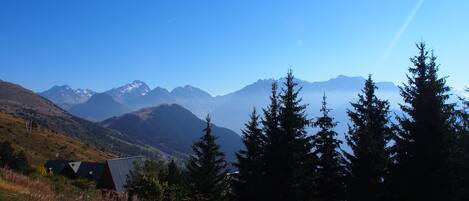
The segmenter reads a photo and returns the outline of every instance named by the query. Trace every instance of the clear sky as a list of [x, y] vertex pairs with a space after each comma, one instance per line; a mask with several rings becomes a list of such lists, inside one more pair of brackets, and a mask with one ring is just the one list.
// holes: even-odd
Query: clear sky
[[382, 0], [354, 1], [344, 0], [312, 1], [255, 1], [251, 0], [221, 1], [166, 1], [82, 0], [78, 1], [68, 0], [45, 1], [0, 0], [0, 79], [18, 83], [37, 92], [47, 89], [53, 85], [68, 84], [75, 88], [88, 88], [101, 91], [139, 79], [148, 83], [152, 88], [158, 86], [169, 88], [189, 84], [199, 87], [215, 95], [224, 94], [238, 89], [259, 79], [281, 77], [291, 67], [298, 78], [310, 81], [326, 80], [337, 75], [364, 76], [372, 72], [376, 80], [400, 83], [405, 79], [405, 73], [410, 63], [408, 58], [416, 53], [414, 43], [423, 40], [434, 49], [441, 67], [440, 74], [449, 76], [448, 83], [458, 90], [469, 85], [469, 1], [465, 0]]

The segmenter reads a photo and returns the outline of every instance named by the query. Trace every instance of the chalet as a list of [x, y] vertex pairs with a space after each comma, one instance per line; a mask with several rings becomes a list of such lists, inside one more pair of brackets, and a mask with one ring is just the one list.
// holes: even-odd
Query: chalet
[[135, 164], [143, 163], [144, 159], [143, 157], [130, 157], [126, 158], [122, 158], [107, 160], [104, 165], [104, 169], [102, 175], [97, 184], [98, 188], [112, 190], [118, 192], [124, 192], [125, 188], [124, 187], [128, 176], [131, 170], [133, 170]]
[[77, 174], [77, 166], [79, 166], [79, 162], [64, 160], [48, 160], [44, 165], [45, 169], [50, 172], [51, 172], [55, 175], [60, 175], [65, 176], [71, 178], [75, 178], [77, 177], [76, 172]]
[[89, 179], [91, 180], [98, 181], [102, 174], [104, 169], [104, 163], [88, 162], [77, 161], [61, 160], [48, 160], [44, 165], [45, 169], [50, 172], [51, 172], [55, 175], [61, 175], [72, 179], [79, 178]]
[[76, 174], [78, 178], [82, 178], [92, 180], [98, 182], [98, 181], [101, 177], [104, 169], [104, 165], [103, 163], [89, 162], [81, 162]]
[[44, 165], [47, 171], [51, 172], [55, 175], [60, 175], [65, 176], [72, 179], [81, 178], [92, 180], [96, 182], [98, 188], [110, 190], [117, 192], [124, 192], [125, 188], [124, 187], [128, 176], [136, 163], [142, 163], [145, 159], [142, 157], [129, 157], [127, 158], [121, 158], [109, 160], [105, 161], [105, 163], [88, 162], [77, 161], [61, 160], [53, 160], [47, 161]]

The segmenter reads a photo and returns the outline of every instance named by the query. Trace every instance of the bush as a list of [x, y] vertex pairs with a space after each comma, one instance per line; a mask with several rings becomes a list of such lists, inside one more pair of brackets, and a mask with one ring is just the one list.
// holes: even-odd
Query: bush
[[[136, 196], [139, 200], [170, 201], [177, 201], [186, 200], [187, 194], [187, 189], [185, 189], [180, 178], [176, 178], [174, 173], [176, 168], [174, 167], [166, 168], [163, 163], [152, 161], [146, 161], [141, 165], [135, 163], [135, 167], [129, 176], [125, 187], [130, 197]], [[181, 177], [179, 169], [177, 177]]]
[[30, 169], [26, 156], [23, 151], [20, 151], [19, 153], [15, 155], [13, 160], [10, 165], [11, 168], [15, 170], [17, 170], [24, 173], [28, 172]]
[[75, 179], [71, 181], [71, 184], [76, 187], [82, 190], [90, 190], [95, 188], [96, 186], [95, 182], [85, 179]]
[[20, 153], [15, 153], [13, 148], [10, 142], [6, 141], [1, 143], [0, 144], [0, 167], [7, 167], [20, 172], [25, 173], [29, 171], [30, 169], [26, 156], [23, 151], [18, 152]]

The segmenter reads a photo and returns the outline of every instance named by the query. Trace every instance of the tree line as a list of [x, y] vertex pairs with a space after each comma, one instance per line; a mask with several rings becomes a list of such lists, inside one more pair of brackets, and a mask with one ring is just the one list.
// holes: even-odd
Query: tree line
[[[408, 68], [407, 81], [399, 89], [404, 102], [400, 105], [403, 115], [392, 116], [389, 102], [376, 96], [377, 88], [370, 74], [356, 102], [352, 102], [347, 114], [350, 120], [344, 143], [338, 137], [338, 133], [334, 131], [337, 123], [330, 114], [331, 109], [327, 105], [326, 94], [323, 98], [319, 116], [309, 120], [306, 114], [307, 105], [302, 103], [301, 88], [295, 81], [293, 74], [290, 70], [280, 88], [275, 81], [272, 85], [269, 105], [260, 112], [253, 110], [241, 134], [245, 148], [236, 153], [237, 161], [232, 165], [236, 168], [230, 171], [229, 166], [211, 130], [210, 116], [206, 119], [207, 125], [203, 136], [193, 146], [193, 153], [184, 168], [179, 168], [173, 161], [162, 170], [152, 162], [147, 162], [142, 166], [133, 171], [127, 185], [128, 192], [143, 200], [243, 201], [413, 201], [418, 200], [441, 201], [454, 201], [469, 199], [469, 131], [468, 112], [469, 102], [461, 98], [460, 104], [448, 102], [450, 88], [446, 85], [445, 77], [438, 77], [438, 66], [433, 51], [428, 51], [424, 42], [417, 44], [418, 54], [411, 58], [412, 66]], [[352, 151], [343, 151], [340, 146], [345, 143], [350, 147]], [[307, 133], [307, 127], [316, 127], [317, 133]]]

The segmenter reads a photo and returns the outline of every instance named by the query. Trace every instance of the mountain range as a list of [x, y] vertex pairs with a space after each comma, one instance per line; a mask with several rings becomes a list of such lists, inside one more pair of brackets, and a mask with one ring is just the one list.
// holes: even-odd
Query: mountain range
[[100, 125], [72, 115], [48, 100], [27, 89], [15, 84], [1, 81], [0, 84], [0, 112], [4, 113], [23, 120], [31, 125], [51, 130], [53, 133], [57, 133], [77, 139], [84, 143], [91, 144], [119, 155], [144, 155], [150, 157], [164, 157], [166, 154], [157, 149], [144, 144], [133, 138], [117, 131], [106, 128]]
[[[239, 133], [248, 119], [249, 114], [254, 107], [260, 109], [264, 107], [268, 104], [271, 91], [271, 85], [273, 81], [278, 82], [281, 87], [284, 79], [261, 79], [234, 92], [220, 96], [213, 96], [201, 89], [188, 85], [181, 87], [177, 87], [170, 91], [162, 87], [158, 87], [151, 89], [143, 82], [137, 80], [131, 83], [102, 92], [111, 96], [114, 100], [107, 99], [107, 103], [96, 103], [91, 96], [87, 102], [68, 107], [71, 113], [84, 118], [95, 121], [101, 121], [107, 118], [121, 115], [130, 111], [136, 111], [143, 108], [156, 106], [162, 104], [169, 104], [176, 103], [186, 108], [200, 118], [204, 118], [207, 114], [211, 114], [214, 123], [232, 130]], [[332, 113], [336, 118], [339, 124], [337, 129], [339, 133], [345, 132], [348, 119], [346, 115], [346, 110], [349, 106], [349, 102], [355, 100], [357, 95], [363, 87], [365, 80], [363, 77], [354, 77], [339, 75], [338, 77], [319, 82], [310, 82], [298, 79], [296, 81], [302, 88], [301, 96], [303, 97], [303, 103], [308, 104], [307, 114], [310, 118], [314, 118], [319, 112], [321, 98], [325, 93], [328, 98], [329, 107], [333, 109]], [[391, 109], [397, 109], [397, 105], [400, 101], [398, 87], [391, 82], [377, 82], [379, 96], [390, 101], [392, 105]], [[40, 93], [40, 95], [53, 101], [62, 99], [52, 98], [59, 95], [55, 94], [51, 96], [52, 89]], [[94, 108], [95, 113], [90, 115], [89, 108]], [[59, 105], [63, 105], [63, 102], [54, 102]], [[94, 92], [96, 97], [99, 93]]]
[[[55, 132], [61, 133], [76, 138], [85, 143], [89, 143], [121, 155], [143, 155], [167, 158], [168, 156], [185, 157], [191, 153], [191, 144], [200, 137], [205, 124], [203, 120], [208, 113], [212, 118], [214, 134], [218, 136], [222, 149], [230, 160], [234, 159], [234, 152], [243, 146], [239, 135], [253, 108], [262, 109], [268, 105], [272, 82], [277, 82], [281, 88], [285, 79], [264, 79], [259, 80], [236, 91], [222, 96], [213, 96], [201, 89], [188, 85], [181, 87], [177, 87], [170, 91], [161, 87], [150, 88], [142, 81], [137, 81], [99, 93], [91, 90], [73, 89], [66, 85], [53, 87], [49, 90], [37, 94], [18, 85], [6, 82], [0, 82], [0, 111], [28, 121], [32, 121]], [[364, 77], [339, 76], [328, 80], [320, 82], [310, 82], [299, 79], [295, 80], [301, 88], [302, 103], [307, 104], [307, 112], [308, 118], [313, 119], [318, 115], [322, 96], [326, 94], [329, 107], [333, 109], [331, 114], [339, 124], [336, 129], [342, 139], [346, 130], [348, 119], [346, 112], [351, 102], [355, 100], [365, 81]], [[398, 105], [401, 101], [398, 87], [390, 82], [377, 82], [377, 94], [380, 98], [390, 100], [392, 112], [398, 113]], [[315, 128], [308, 128], [310, 134]]]
[[46, 97], [53, 102], [57, 104], [61, 107], [65, 109], [69, 109], [72, 106], [78, 104], [83, 103], [89, 100], [91, 96], [97, 93], [89, 89], [73, 89], [69, 86], [68, 85], [64, 85], [60, 86], [57, 85], [55, 86], [41, 94], [42, 96]]
[[[63, 136], [71, 137], [84, 144], [89, 144], [117, 155], [141, 155], [152, 158], [167, 159], [174, 157], [181, 159], [185, 158], [192, 153], [191, 147], [192, 143], [202, 136], [205, 126], [205, 122], [183, 107], [175, 104], [154, 107], [142, 109], [136, 112], [125, 114], [119, 117], [111, 118], [99, 123], [86, 120], [76, 116], [59, 107], [52, 102], [23, 87], [12, 83], [0, 81], [0, 114], [10, 115], [18, 121], [26, 122], [26, 126], [21, 129], [27, 130], [31, 124], [36, 128], [44, 128], [57, 135], [54, 139]], [[70, 111], [78, 110], [83, 115], [105, 114], [112, 115], [115, 113], [105, 113], [110, 111], [108, 106], [123, 107], [120, 112], [129, 111], [107, 93], [95, 93], [87, 102], [71, 106]], [[242, 147], [240, 136], [228, 129], [212, 125], [214, 135], [218, 136], [220, 145], [229, 160], [234, 160], [234, 153]], [[17, 133], [5, 133], [14, 137]], [[63, 150], [69, 152], [74, 150]]]

